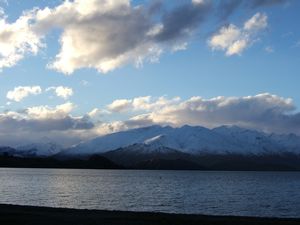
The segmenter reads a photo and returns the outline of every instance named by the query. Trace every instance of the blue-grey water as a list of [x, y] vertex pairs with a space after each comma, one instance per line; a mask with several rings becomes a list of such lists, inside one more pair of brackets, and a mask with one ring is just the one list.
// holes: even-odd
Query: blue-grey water
[[142, 211], [181, 213], [194, 213], [216, 215], [268, 216], [269, 217], [300, 217], [300, 172], [214, 172], [192, 171], [142, 171], [120, 170], [79, 170], [57, 169], [21, 169], [1, 168], [0, 173], [0, 203], [41, 206], [96, 209]]

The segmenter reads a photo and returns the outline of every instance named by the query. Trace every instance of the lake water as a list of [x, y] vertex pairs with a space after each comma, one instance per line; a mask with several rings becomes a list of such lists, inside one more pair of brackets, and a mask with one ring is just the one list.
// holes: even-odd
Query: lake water
[[41, 206], [96, 209], [141, 211], [181, 213], [194, 213], [216, 215], [234, 215], [280, 217], [300, 217], [300, 172], [214, 172], [192, 171], [143, 171], [121, 170], [79, 170], [57, 169], [19, 169], [1, 168], [0, 173], [0, 203]]

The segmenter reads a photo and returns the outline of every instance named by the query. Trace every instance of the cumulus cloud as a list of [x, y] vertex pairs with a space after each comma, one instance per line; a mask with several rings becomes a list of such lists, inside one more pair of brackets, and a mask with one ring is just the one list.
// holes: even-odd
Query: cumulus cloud
[[24, 12], [23, 15], [18, 18], [15, 22], [11, 23], [7, 22], [7, 19], [3, 11], [0, 14], [0, 28], [1, 26], [0, 33], [0, 70], [6, 67], [11, 67], [15, 65], [22, 59], [23, 59], [26, 54], [31, 54], [36, 55], [41, 47], [43, 46], [41, 40], [43, 36], [41, 35], [37, 35], [31, 28], [33, 20], [35, 19], [35, 11], [33, 10], [28, 12]]
[[189, 34], [203, 18], [207, 10], [206, 4], [185, 4], [163, 15], [161, 21], [155, 22], [152, 14], [147, 13], [148, 8], [141, 6], [132, 6], [129, 0], [96, 0], [84, 1], [76, 0], [72, 2], [67, 1], [52, 9], [47, 8], [38, 12], [37, 19], [36, 29], [40, 31], [46, 30], [50, 27], [59, 27], [64, 29], [60, 39], [61, 49], [57, 55], [55, 61], [48, 66], [66, 74], [71, 74], [75, 70], [82, 68], [94, 68], [103, 73], [113, 70], [125, 64], [132, 63], [138, 66], [145, 61], [156, 62], [165, 48], [172, 48], [182, 42], [181, 39]]
[[63, 118], [67, 116], [74, 108], [75, 107], [73, 103], [67, 102], [67, 103], [60, 105], [59, 105], [54, 108], [52, 108], [48, 106], [40, 106], [30, 107], [26, 109], [26, 114], [30, 117], [28, 118], [41, 119], [46, 119], [50, 118], [54, 119]]
[[248, 47], [253, 44], [254, 40], [259, 32], [265, 29], [268, 25], [267, 20], [267, 15], [260, 13], [256, 13], [255, 15], [245, 22], [243, 28], [240, 28], [232, 24], [223, 27], [207, 41], [212, 50], [220, 50], [225, 51], [226, 56], [239, 55]]
[[[115, 106], [109, 111], [109, 106], [105, 109], [96, 108], [85, 114], [80, 116], [73, 116], [72, 113], [76, 106], [72, 103], [68, 102], [54, 107], [46, 106], [39, 106], [29, 107], [23, 110], [13, 111], [10, 110], [0, 113], [0, 141], [2, 144], [10, 142], [16, 144], [25, 139], [38, 141], [41, 137], [45, 136], [64, 145], [77, 143], [97, 136], [128, 129], [147, 126], [155, 124], [164, 125], [170, 125], [176, 127], [184, 125], [204, 126], [211, 128], [223, 125], [233, 125], [270, 132], [283, 133], [288, 133], [293, 132], [300, 135], [300, 113], [298, 113], [292, 99], [266, 93], [257, 95], [241, 97], [226, 97], [222, 96], [206, 99], [199, 96], [195, 96], [188, 99], [182, 99], [178, 97], [168, 98], [164, 96], [160, 97], [154, 97], [148, 96], [122, 100], [117, 102], [127, 104], [112, 104]], [[124, 120], [114, 120], [116, 113], [123, 113]]]
[[111, 114], [111, 112], [107, 110], [104, 110], [99, 108], [95, 108], [93, 109], [89, 112], [87, 113], [87, 117], [88, 116], [92, 119], [97, 119], [102, 116]]
[[106, 107], [108, 108], [108, 109], [113, 112], [121, 112], [126, 110], [130, 105], [131, 101], [126, 99], [119, 99], [114, 101]]
[[163, 51], [175, 49], [183, 49], [186, 37], [190, 36], [199, 23], [203, 21], [210, 10], [208, 1], [192, 1], [183, 3], [171, 10], [156, 10], [163, 4], [133, 5], [130, 0], [75, 0], [73, 1], [64, 1], [52, 8], [36, 9], [26, 12], [13, 23], [8, 23], [4, 14], [0, 20], [0, 24], [3, 28], [0, 33], [0, 68], [13, 66], [28, 53], [36, 54], [43, 45], [41, 41], [52, 30], [58, 28], [62, 31], [60, 38], [61, 48], [54, 61], [47, 66], [69, 75], [79, 68], [94, 68], [103, 73], [113, 70], [123, 65], [130, 63], [140, 66], [144, 61], [157, 62]]
[[16, 87], [12, 90], [8, 91], [6, 96], [7, 98], [8, 99], [17, 102], [19, 102], [30, 95], [37, 95], [42, 93], [42, 90], [40, 86], [20, 86]]
[[50, 87], [46, 89], [46, 91], [50, 91], [53, 90], [55, 92], [56, 96], [60, 97], [64, 99], [67, 99], [73, 95], [73, 89], [69, 87], [59, 86], [55, 87]]
[[[213, 127], [220, 126], [225, 124], [230, 125], [235, 125], [273, 132], [294, 132], [299, 133], [299, 113], [293, 113], [295, 109], [292, 99], [281, 97], [267, 93], [252, 96], [240, 97], [225, 97], [221, 96], [216, 98], [206, 99], [196, 96], [186, 100], [182, 100], [178, 98], [168, 99], [164, 97], [156, 99], [151, 98], [144, 107], [139, 108], [145, 111], [134, 116], [125, 122], [126, 125], [134, 126], [140, 126], [154, 124], [162, 124], [176, 126], [181, 126], [186, 124], [193, 125], [202, 125], [208, 127]], [[132, 106], [130, 110], [134, 111], [136, 109]], [[130, 102], [134, 102], [133, 98]]]
[[176, 103], [180, 101], [180, 97], [176, 97], [171, 99], [167, 99], [167, 98], [163, 96], [155, 99], [150, 96], [141, 96], [143, 97], [138, 97], [131, 99], [119, 99], [114, 101], [106, 107], [111, 112], [115, 112], [119, 113], [129, 111], [141, 111], [158, 110], [162, 107], [166, 107], [168, 105]]
[[39, 142], [41, 138], [47, 137], [51, 140], [61, 143], [63, 145], [68, 145], [73, 144], [81, 140], [82, 133], [87, 132], [94, 128], [94, 123], [85, 115], [77, 117], [72, 116], [71, 113], [75, 106], [73, 103], [67, 102], [67, 103], [53, 107], [47, 106], [39, 106], [29, 107], [23, 110], [15, 111], [10, 111], [10, 110], [0, 113], [0, 141], [2, 145], [6, 144], [14, 146], [26, 142]]
[[[244, 10], [249, 8], [254, 9], [264, 6], [269, 6], [286, 2], [282, 0], [245, 1], [233, 0], [216, 1], [204, 0], [193, 0], [177, 3], [172, 7], [166, 7], [162, 0], [149, 4], [134, 4], [129, 0], [78, 0], [68, 1], [60, 1], [57, 6], [40, 9], [36, 8], [25, 12], [15, 21], [11, 23], [6, 20], [5, 12], [0, 11], [0, 68], [11, 67], [28, 54], [36, 54], [46, 44], [42, 41], [53, 30], [61, 31], [59, 40], [60, 48], [53, 61], [48, 64], [49, 67], [65, 74], [71, 74], [76, 70], [83, 68], [93, 68], [102, 73], [106, 73], [122, 66], [129, 64], [140, 66], [145, 62], [158, 62], [161, 54], [168, 51], [185, 50], [194, 33], [198, 33], [201, 24], [211, 19], [211, 26], [218, 26], [219, 21], [226, 21], [228, 17], [234, 13], [239, 6]], [[256, 27], [257, 31], [263, 29], [263, 14], [258, 14], [257, 22], [254, 17], [251, 26], [251, 21], [243, 28], [230, 26], [222, 28], [219, 35], [230, 35], [226, 33], [238, 29], [242, 35], [226, 47], [219, 45], [212, 40], [211, 48], [225, 50], [228, 55], [239, 54], [252, 43], [252, 35], [247, 34]], [[212, 18], [217, 18], [217, 25]]]

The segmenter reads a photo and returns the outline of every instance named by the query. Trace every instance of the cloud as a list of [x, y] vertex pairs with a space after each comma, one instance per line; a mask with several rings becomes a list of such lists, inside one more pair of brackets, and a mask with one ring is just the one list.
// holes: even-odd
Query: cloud
[[209, 5], [206, 1], [181, 4], [174, 9], [157, 14], [157, 10], [153, 10], [153, 4], [148, 7], [146, 5], [132, 6], [129, 0], [90, 0], [88, 1], [77, 0], [73, 1], [66, 1], [62, 3], [54, 8], [46, 8], [37, 12], [36, 21], [34, 28], [37, 33], [44, 34], [56, 27], [63, 30], [60, 40], [61, 48], [54, 61], [48, 66], [66, 74], [71, 74], [76, 70], [82, 68], [94, 68], [103, 74], [129, 63], [139, 66], [145, 61], [152, 62], [157, 62], [160, 56], [165, 50], [182, 49], [186, 44], [185, 38], [191, 35], [192, 31], [196, 29], [198, 24], [204, 21], [209, 10]]
[[23, 143], [38, 142], [43, 138], [46, 137], [53, 141], [57, 142], [63, 145], [69, 145], [80, 142], [84, 132], [92, 134], [88, 132], [94, 128], [94, 124], [87, 115], [75, 117], [70, 114], [75, 107], [74, 103], [67, 102], [67, 103], [53, 107], [47, 106], [39, 106], [29, 107], [23, 110], [15, 111], [6, 111], [0, 114], [0, 141], [2, 145], [8, 145], [15, 146]]
[[[30, 95], [37, 95], [42, 93], [43, 91], [41, 87], [39, 86], [19, 86], [17, 87], [16, 87], [12, 90], [8, 91], [6, 97], [8, 98], [7, 99], [17, 102], [23, 101], [22, 100]], [[56, 95], [57, 96], [66, 100], [67, 99], [73, 95], [73, 89], [69, 87], [59, 86], [55, 87], [50, 87], [45, 89], [46, 93], [48, 91], [54, 91]]]
[[2, 132], [19, 131], [37, 132], [42, 131], [48, 132], [57, 130], [59, 131], [66, 130], [89, 129], [93, 127], [92, 121], [91, 123], [86, 116], [79, 117], [75, 117], [70, 114], [75, 107], [73, 103], [68, 102], [66, 103], [55, 107], [43, 106], [38, 106], [30, 107], [24, 110], [16, 112], [14, 111], [7, 111], [0, 114], [0, 118], [1, 130]]
[[[61, 32], [59, 40], [60, 48], [53, 61], [48, 63], [48, 67], [56, 70], [65, 74], [71, 74], [78, 69], [87, 68], [97, 69], [101, 73], [106, 73], [125, 65], [132, 64], [138, 67], [145, 62], [158, 62], [160, 57], [164, 52], [185, 50], [192, 37], [200, 32], [205, 34], [205, 30], [199, 29], [204, 22], [209, 22], [211, 27], [219, 26], [220, 21], [225, 22], [229, 16], [235, 13], [238, 8], [245, 10], [254, 9], [286, 2], [282, 0], [269, 0], [249, 1], [227, 0], [222, 1], [196, 0], [182, 1], [169, 7], [162, 1], [157, 1], [146, 4], [134, 4], [129, 0], [77, 0], [69, 1], [65, 0], [52, 7], [47, 7], [43, 9], [35, 8], [25, 12], [13, 23], [8, 22], [4, 12], [0, 13], [0, 23], [1, 27], [0, 36], [0, 69], [14, 66], [27, 55], [37, 54], [41, 48], [45, 46], [44, 39], [54, 30]], [[252, 43], [253, 33], [249, 34], [248, 26], [256, 26], [258, 30], [262, 30], [264, 14], [258, 14], [257, 22], [253, 17], [253, 25], [250, 20], [248, 25], [243, 28], [235, 27], [242, 35], [225, 49], [217, 44], [211, 47], [226, 51], [228, 55], [239, 54]], [[222, 28], [220, 35], [227, 35], [225, 29], [233, 29], [232, 25]]]
[[55, 87], [50, 87], [45, 90], [48, 91], [54, 90], [53, 91], [55, 92], [56, 96], [60, 97], [66, 100], [67, 99], [73, 95], [73, 89], [69, 87], [59, 86]]
[[218, 50], [225, 51], [226, 56], [238, 55], [242, 54], [243, 51], [251, 45], [252, 45], [258, 33], [266, 28], [268, 24], [266, 15], [261, 13], [256, 13], [255, 15], [245, 22], [243, 28], [240, 28], [232, 24], [223, 27], [208, 40], [208, 46], [213, 50]]
[[18, 18], [15, 22], [11, 23], [7, 22], [4, 12], [0, 13], [0, 28], [1, 26], [0, 33], [0, 70], [6, 67], [11, 67], [15, 65], [29, 53], [30, 54], [36, 55], [41, 47], [43, 47], [41, 40], [44, 37], [38, 35], [32, 31], [31, 26], [33, 21], [35, 17], [35, 12], [33, 9], [32, 11], [24, 12], [23, 15]]
[[266, 46], [264, 50], [268, 53], [274, 53], [275, 50], [274, 49], [272, 46]]
[[245, 31], [254, 32], [265, 29], [267, 26], [268, 25], [267, 20], [267, 16], [265, 14], [257, 13], [256, 14], [247, 21], [246, 21], [244, 25], [244, 29]]
[[30, 95], [37, 95], [42, 93], [42, 90], [40, 86], [18, 86], [20, 87], [16, 87], [12, 90], [7, 92], [7, 96], [6, 94], [7, 99], [17, 102], [19, 102]]
[[210, 10], [208, 1], [192, 1], [183, 3], [170, 10], [161, 10], [162, 3], [138, 5], [132, 5], [131, 0], [75, 0], [73, 1], [63, 1], [53, 8], [47, 7], [43, 9], [36, 8], [25, 12], [14, 23], [7, 23], [5, 14], [1, 14], [0, 24], [2, 28], [0, 32], [0, 69], [6, 67], [12, 67], [28, 53], [35, 54], [44, 46], [43, 39], [52, 31], [57, 28], [62, 31], [60, 38], [61, 47], [53, 62], [49, 63], [48, 67], [69, 75], [80, 68], [94, 68], [100, 72], [105, 73], [127, 64], [133, 64], [139, 67], [144, 61], [151, 62], [157, 62], [162, 52], [177, 49], [183, 50], [186, 40], [197, 27], [199, 23], [204, 21], [207, 14]]
[[162, 107], [179, 102], [181, 98], [177, 97], [171, 99], [167, 99], [167, 98], [163, 96], [158, 98], [153, 101], [153, 98], [150, 96], [141, 96], [143, 97], [138, 97], [131, 99], [117, 99], [107, 106], [108, 111], [118, 113], [126, 112], [131, 111], [141, 111], [158, 110]]
[[75, 107], [73, 103], [67, 102], [67, 103], [60, 105], [59, 105], [54, 108], [52, 108], [48, 106], [40, 106], [30, 107], [26, 109], [26, 114], [30, 117], [28, 118], [39, 119], [50, 119], [48, 118], [54, 119], [63, 118], [67, 116], [74, 108]]
[[[281, 133], [295, 133], [300, 135], [300, 114], [297, 110], [291, 98], [285, 98], [267, 93], [263, 93], [254, 96], [236, 97], [226, 97], [222, 96], [206, 99], [199, 96], [195, 96], [188, 99], [182, 99], [178, 97], [168, 98], [166, 96], [156, 97], [147, 96], [130, 99], [115, 100], [114, 102], [125, 103], [123, 104], [115, 104], [111, 112], [106, 109], [96, 108], [85, 114], [80, 116], [73, 116], [72, 113], [76, 106], [70, 102], [52, 107], [46, 105], [29, 107], [23, 110], [13, 111], [10, 110], [0, 113], [0, 144], [9, 143], [15, 145], [23, 142], [38, 141], [41, 137], [46, 137], [63, 145], [71, 145], [97, 136], [128, 129], [147, 126], [155, 124], [164, 125], [170, 125], [176, 127], [184, 125], [203, 126], [211, 128], [223, 125], [233, 125], [270, 132]], [[115, 120], [115, 113], [121, 113], [123, 120]]]
[[108, 110], [112, 111], [113, 112], [122, 112], [126, 110], [130, 107], [131, 103], [131, 101], [126, 99], [119, 99], [112, 102], [112, 103], [107, 106]]
[[200, 22], [202, 22], [206, 20], [208, 14], [211, 10], [210, 4], [206, 3], [206, 1], [197, 1], [193, 1], [193, 4], [188, 4], [182, 5], [176, 8], [169, 12], [165, 13], [162, 17], [161, 23], [163, 28], [155, 35], [155, 39], [159, 41], [159, 42], [164, 41], [175, 41], [176, 44], [176, 39], [185, 37], [189, 34], [198, 26]]
[[[160, 124], [176, 126], [181, 126], [186, 124], [193, 125], [200, 125], [208, 127], [213, 127], [220, 126], [225, 124], [230, 125], [236, 125], [271, 132], [293, 132], [300, 133], [299, 126], [300, 113], [295, 113], [295, 106], [291, 99], [281, 97], [267, 93], [252, 96], [240, 97], [224, 97], [222, 96], [209, 99], [204, 99], [198, 96], [196, 96], [186, 100], [182, 100], [178, 98], [168, 99], [164, 97], [153, 99], [147, 102], [146, 106], [140, 108], [143, 112], [134, 116], [128, 120], [124, 122], [126, 126], [133, 127], [154, 124]], [[133, 107], [130, 109], [134, 112], [135, 108]]]

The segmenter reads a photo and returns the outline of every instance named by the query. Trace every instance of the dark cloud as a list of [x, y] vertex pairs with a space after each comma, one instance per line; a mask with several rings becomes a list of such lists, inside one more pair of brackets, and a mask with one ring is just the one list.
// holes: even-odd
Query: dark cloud
[[55, 118], [35, 119], [18, 119], [8, 116], [2, 116], [4, 115], [0, 116], [0, 130], [1, 132], [10, 131], [14, 131], [18, 130], [35, 132], [44, 131], [59, 131], [88, 129], [92, 129], [95, 125], [85, 117], [79, 118], [74, 118], [70, 116], [67, 116], [63, 118], [53, 119]]
[[288, 0], [222, 0], [215, 4], [215, 14], [218, 19], [225, 21], [227, 20], [227, 18], [236, 12], [238, 8], [247, 9], [249, 8], [253, 9], [261, 7], [268, 7], [281, 4], [288, 2]]
[[183, 37], [198, 26], [201, 22], [205, 21], [208, 14], [212, 9], [211, 4], [186, 4], [177, 7], [169, 12], [165, 12], [165, 13], [162, 17], [161, 23], [163, 24], [163, 30], [155, 37], [159, 41], [168, 41]]
[[147, 11], [149, 14], [150, 15], [154, 15], [160, 12], [161, 12], [161, 11], [164, 7], [163, 1], [161, 0], [153, 0], [155, 1], [151, 1], [150, 5], [148, 6]]

